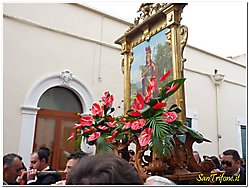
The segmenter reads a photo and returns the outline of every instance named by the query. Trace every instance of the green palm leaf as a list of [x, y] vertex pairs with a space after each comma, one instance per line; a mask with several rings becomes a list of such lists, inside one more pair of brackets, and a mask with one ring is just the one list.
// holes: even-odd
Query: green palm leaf
[[112, 150], [114, 147], [112, 143], [108, 143], [107, 145], [106, 141], [108, 140], [105, 139], [106, 135], [103, 135], [99, 137], [96, 141], [96, 146], [97, 150], [96, 153], [101, 153], [112, 152]]

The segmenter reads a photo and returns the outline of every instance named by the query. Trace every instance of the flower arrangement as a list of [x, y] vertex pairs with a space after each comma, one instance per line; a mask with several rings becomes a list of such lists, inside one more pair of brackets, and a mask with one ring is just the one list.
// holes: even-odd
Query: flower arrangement
[[144, 96], [139, 93], [136, 94], [130, 110], [124, 115], [115, 118], [112, 114], [115, 110], [112, 106], [115, 97], [108, 92], [103, 93], [105, 94], [100, 101], [101, 104], [95, 103], [92, 106], [91, 110], [92, 114], [84, 115], [81, 116], [80, 121], [74, 128], [81, 130], [81, 134], [89, 145], [96, 144], [97, 149], [102, 150], [113, 149], [115, 142], [126, 142], [128, 137], [137, 136], [141, 147], [146, 147], [153, 148], [159, 155], [163, 156], [167, 155], [168, 150], [172, 148], [174, 143], [173, 136], [180, 135], [185, 135], [188, 131], [192, 136], [205, 141], [210, 141], [202, 137], [202, 135], [188, 127], [183, 125], [181, 121], [177, 120], [178, 116], [182, 109], [175, 104], [168, 107], [167, 102], [170, 96], [174, 94], [184, 83], [185, 79], [178, 79], [165, 83], [172, 70], [168, 70], [159, 80], [163, 83], [163, 87], [159, 89], [159, 93], [157, 97], [153, 98], [153, 94], [156, 90], [157, 86], [157, 82], [155, 77], [150, 77], [150, 84], [146, 89], [146, 95]]
[[116, 110], [115, 109], [112, 105], [114, 100], [114, 96], [112, 95], [107, 91], [106, 91], [103, 96], [99, 102], [100, 103], [94, 103], [91, 108], [90, 111], [91, 109], [92, 114], [81, 114], [80, 123], [75, 125], [74, 129], [81, 130], [81, 136], [83, 136], [87, 143], [90, 145], [96, 144], [97, 145], [97, 149], [102, 150], [106, 150], [111, 149], [113, 148], [112, 141], [118, 136], [119, 140], [124, 139], [124, 134], [121, 134], [121, 130], [122, 126], [119, 122], [120, 121], [120, 117], [114, 117], [112, 113]]

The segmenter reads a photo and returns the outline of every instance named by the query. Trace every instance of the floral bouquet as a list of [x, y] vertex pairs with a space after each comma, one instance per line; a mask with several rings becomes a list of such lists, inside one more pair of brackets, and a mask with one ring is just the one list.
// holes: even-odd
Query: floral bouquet
[[209, 141], [200, 134], [192, 129], [184, 125], [181, 121], [177, 120], [178, 116], [182, 109], [175, 104], [168, 107], [167, 104], [168, 99], [184, 84], [185, 79], [179, 79], [164, 83], [171, 72], [169, 69], [159, 80], [163, 83], [163, 87], [159, 89], [159, 93], [157, 97], [152, 97], [154, 92], [156, 92], [157, 82], [155, 77], [150, 77], [150, 85], [147, 87], [145, 96], [139, 93], [136, 94], [130, 110], [124, 115], [115, 118], [112, 114], [115, 110], [112, 106], [114, 98], [109, 92], [105, 92], [100, 104], [96, 103], [93, 104], [91, 110], [92, 114], [82, 116], [79, 123], [73, 128], [81, 129], [81, 134], [89, 145], [96, 144], [97, 150], [104, 150], [113, 149], [114, 145], [112, 144], [119, 142], [124, 143], [130, 138], [135, 136], [138, 137], [139, 145], [142, 147], [146, 147], [153, 148], [158, 155], [162, 156], [166, 156], [169, 149], [173, 148], [174, 142], [173, 136], [178, 137], [180, 141], [185, 142], [182, 138], [187, 132], [197, 139], [204, 141]]
[[91, 110], [92, 114], [88, 114], [88, 115], [81, 114], [80, 123], [75, 125], [74, 129], [81, 130], [81, 136], [83, 136], [87, 143], [90, 145], [96, 144], [97, 150], [102, 150], [107, 151], [105, 150], [113, 149], [113, 145], [112, 143], [114, 139], [115, 138], [120, 140], [124, 139], [124, 135], [121, 130], [122, 126], [119, 122], [119, 117], [114, 118], [113, 113], [115, 109], [112, 105], [114, 100], [114, 96], [112, 95], [107, 91], [104, 95], [99, 102], [101, 103], [94, 103], [92, 106]]

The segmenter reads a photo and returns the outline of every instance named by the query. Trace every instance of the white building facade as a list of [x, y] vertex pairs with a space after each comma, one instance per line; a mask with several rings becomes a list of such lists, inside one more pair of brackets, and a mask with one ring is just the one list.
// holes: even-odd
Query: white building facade
[[[114, 41], [122, 35], [128, 28], [130, 23], [78, 4], [12, 4], [3, 4], [3, 110], [3, 154], [14, 152], [23, 156], [25, 164], [29, 164], [29, 157], [34, 148], [34, 142], [36, 134], [37, 114], [41, 108], [40, 104], [43, 94], [51, 88], [63, 88], [72, 92], [76, 97], [82, 109], [83, 113], [87, 113], [93, 102], [97, 102], [106, 90], [110, 91], [115, 97], [114, 106], [118, 106], [123, 98], [124, 89], [123, 84], [123, 75], [121, 71], [121, 63], [120, 46], [115, 45]], [[192, 127], [201, 133], [213, 143], [194, 144], [194, 148], [202, 154], [217, 155], [227, 148], [236, 148], [242, 155], [244, 142], [241, 136], [247, 126], [246, 121], [247, 92], [246, 73], [246, 57], [239, 58], [239, 62], [232, 59], [223, 58], [188, 45], [185, 50], [184, 55], [186, 59], [184, 73], [187, 79], [185, 83], [186, 112]], [[213, 76], [215, 72], [223, 78], [220, 83], [215, 83]], [[118, 114], [122, 113], [122, 108], [115, 113]], [[61, 102], [68, 104], [66, 100]]]

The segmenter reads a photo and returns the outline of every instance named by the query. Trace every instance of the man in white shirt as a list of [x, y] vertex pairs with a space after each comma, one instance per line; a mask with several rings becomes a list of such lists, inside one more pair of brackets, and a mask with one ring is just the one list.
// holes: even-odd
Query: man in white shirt
[[[50, 152], [48, 148], [45, 148], [43, 147], [38, 150], [34, 151], [31, 155], [30, 162], [30, 169], [28, 172], [27, 177], [28, 181], [27, 184], [32, 185], [50, 185], [60, 180], [60, 177], [58, 173], [45, 173], [45, 172], [52, 171], [54, 170], [50, 168], [48, 164], [48, 160]], [[38, 173], [37, 175], [37, 171], [40, 171], [39, 175]]]

